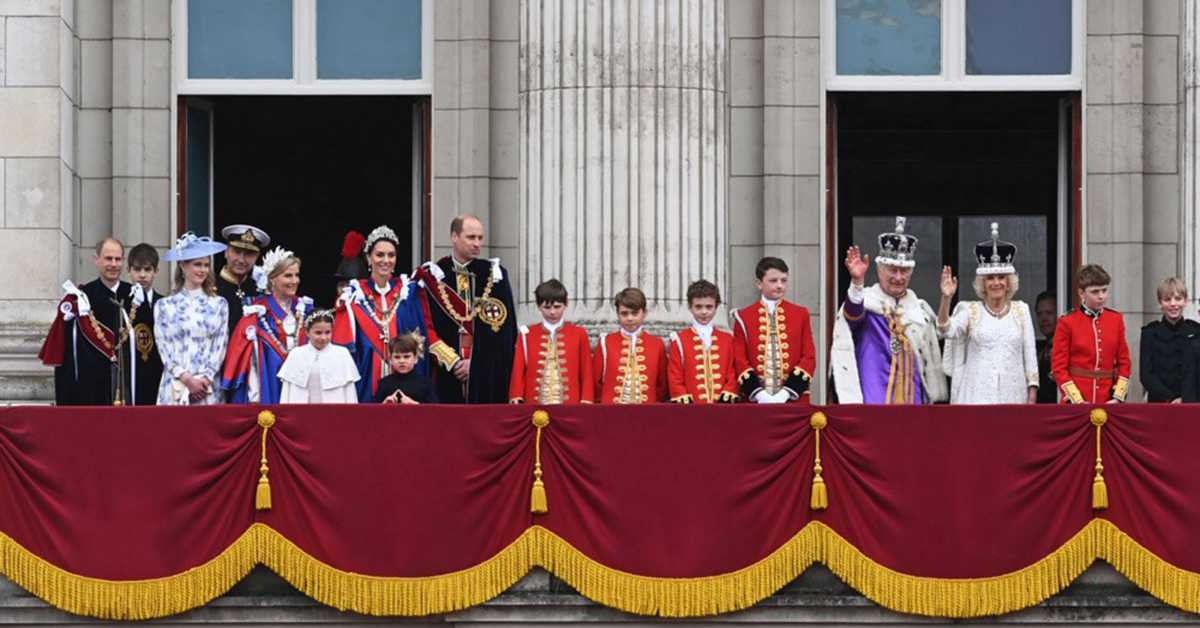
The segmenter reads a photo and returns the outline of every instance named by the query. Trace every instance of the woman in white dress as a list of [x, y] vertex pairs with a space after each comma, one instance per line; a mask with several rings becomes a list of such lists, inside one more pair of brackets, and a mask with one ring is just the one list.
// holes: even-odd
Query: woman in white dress
[[226, 245], [188, 232], [179, 238], [173, 248], [164, 255], [164, 260], [177, 262], [175, 274], [175, 293], [157, 301], [154, 308], [155, 337], [163, 364], [163, 375], [160, 383], [157, 404], [162, 405], [220, 404], [220, 392], [216, 383], [221, 370], [228, 339], [228, 302], [216, 293], [215, 279], [211, 269], [211, 256], [226, 249]]
[[938, 322], [939, 335], [947, 339], [943, 355], [944, 369], [952, 379], [951, 404], [1015, 404], [1036, 403], [1039, 382], [1035, 338], [1029, 307], [1024, 302], [1011, 299], [1018, 289], [1018, 278], [1013, 262], [1016, 252], [1015, 245], [999, 240], [998, 223], [991, 223], [992, 239], [975, 245], [978, 264], [974, 286], [980, 301], [960, 302], [951, 316], [948, 307], [959, 286], [949, 267], [943, 267]]

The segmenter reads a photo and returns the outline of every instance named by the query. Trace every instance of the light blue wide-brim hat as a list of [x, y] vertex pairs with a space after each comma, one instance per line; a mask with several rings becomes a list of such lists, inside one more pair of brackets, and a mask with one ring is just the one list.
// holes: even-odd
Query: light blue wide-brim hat
[[179, 237], [173, 247], [163, 255], [163, 260], [176, 262], [208, 257], [227, 249], [227, 245], [219, 242], [214, 242], [210, 236], [198, 236], [189, 231]]

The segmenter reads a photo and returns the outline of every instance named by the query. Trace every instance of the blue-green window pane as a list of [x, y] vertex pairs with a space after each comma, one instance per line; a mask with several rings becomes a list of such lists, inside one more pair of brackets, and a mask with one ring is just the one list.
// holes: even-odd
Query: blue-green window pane
[[195, 79], [290, 79], [293, 75], [293, 33], [292, 0], [189, 0], [188, 5], [188, 77]]
[[967, 75], [1062, 75], [1071, 73], [1071, 0], [967, 0], [966, 9]]
[[836, 4], [836, 64], [838, 75], [937, 75], [941, 73], [941, 0], [838, 0]]
[[317, 0], [317, 74], [320, 79], [421, 79], [422, 30], [421, 25], [421, 0]]

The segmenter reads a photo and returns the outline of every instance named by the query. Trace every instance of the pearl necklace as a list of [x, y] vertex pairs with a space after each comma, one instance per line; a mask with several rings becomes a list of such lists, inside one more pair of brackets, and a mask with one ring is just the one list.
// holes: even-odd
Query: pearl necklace
[[986, 301], [984, 301], [983, 304], [986, 311], [993, 317], [998, 319], [1002, 318], [1007, 315], [1011, 307], [1011, 302], [1005, 304], [1003, 308], [999, 312], [995, 311], [990, 307]]

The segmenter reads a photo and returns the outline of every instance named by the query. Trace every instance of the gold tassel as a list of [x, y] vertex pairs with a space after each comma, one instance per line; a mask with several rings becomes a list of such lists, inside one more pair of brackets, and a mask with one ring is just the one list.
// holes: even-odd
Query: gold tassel
[[540, 442], [543, 428], [547, 427], [551, 419], [547, 411], [539, 409], [533, 413], [532, 422], [536, 427], [535, 444], [535, 453], [534, 480], [531, 493], [531, 512], [535, 514], [544, 514], [548, 512], [547, 499], [544, 484], [542, 479], [543, 473], [540, 460]]
[[269, 468], [267, 458], [267, 437], [269, 429], [275, 424], [276, 418], [270, 410], [264, 410], [259, 413], [257, 420], [259, 425], [262, 429], [261, 443], [260, 477], [257, 485], [255, 501], [255, 509], [260, 510], [270, 510], [272, 506], [271, 493], [268, 477]]
[[1092, 504], [1093, 509], [1108, 509], [1108, 502], [1107, 489], [1103, 477], [1098, 474], [1093, 481]]
[[822, 476], [823, 469], [821, 465], [820, 454], [820, 438], [821, 430], [827, 426], [827, 417], [823, 412], [817, 411], [810, 418], [810, 425], [814, 431], [815, 447], [814, 473], [810, 505], [810, 510], [825, 510], [828, 506], [828, 499], [827, 488]]
[[1108, 497], [1106, 484], [1102, 474], [1104, 469], [1101, 454], [1101, 437], [1102, 427], [1106, 422], [1108, 418], [1106, 411], [1101, 408], [1094, 408], [1090, 414], [1090, 421], [1095, 426], [1096, 450], [1095, 475], [1092, 486], [1092, 507], [1097, 510], [1109, 508]]

